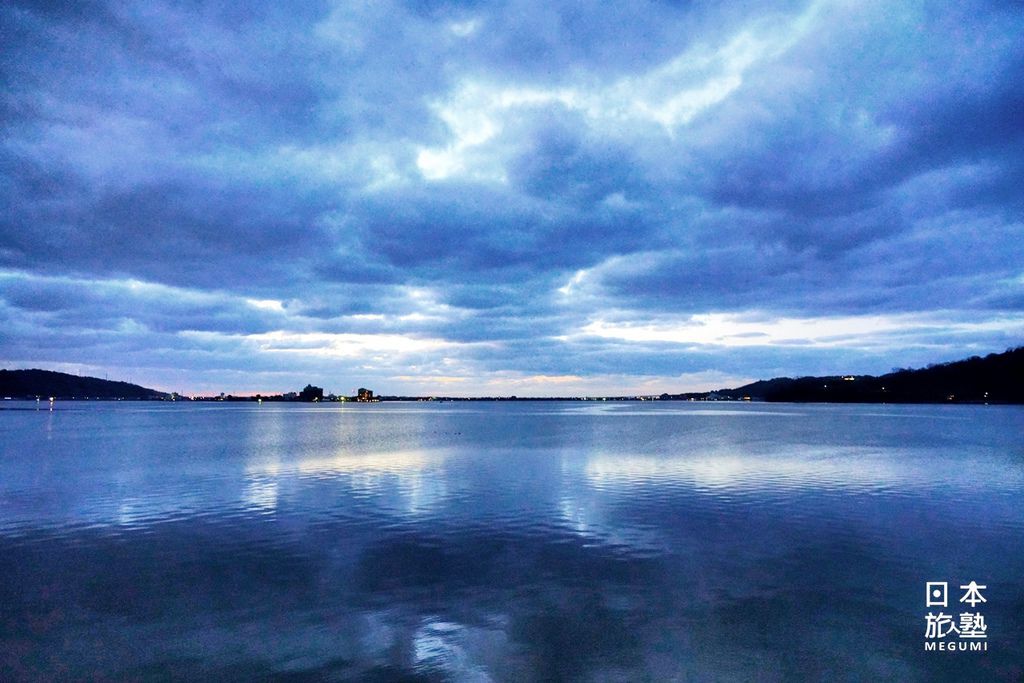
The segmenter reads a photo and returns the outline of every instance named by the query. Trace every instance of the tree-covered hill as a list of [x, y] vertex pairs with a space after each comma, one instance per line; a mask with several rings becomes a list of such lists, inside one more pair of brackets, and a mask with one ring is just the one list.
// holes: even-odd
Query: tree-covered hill
[[841, 376], [786, 378], [759, 381], [734, 389], [724, 390], [715, 393], [733, 398], [749, 397], [756, 400], [802, 402], [976, 403], [1024, 403], [1024, 346], [1004, 352], [911, 370], [905, 369], [879, 376]]
[[35, 369], [26, 370], [0, 370], [0, 397], [22, 398], [53, 397], [64, 399], [77, 398], [110, 399], [161, 399], [167, 397], [165, 393], [126, 382], [79, 376], [58, 372]]

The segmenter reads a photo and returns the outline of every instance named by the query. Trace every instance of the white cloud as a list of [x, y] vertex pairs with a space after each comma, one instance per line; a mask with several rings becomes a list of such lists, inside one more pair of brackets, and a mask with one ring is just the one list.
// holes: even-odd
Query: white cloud
[[702, 113], [725, 100], [743, 84], [746, 73], [758, 63], [779, 56], [796, 44], [809, 30], [818, 13], [819, 3], [814, 3], [802, 14], [786, 23], [762, 22], [740, 32], [719, 46], [697, 45], [649, 72], [608, 83], [579, 83], [562, 87], [529, 86], [467, 79], [448, 98], [433, 103], [432, 108], [452, 133], [450, 143], [440, 147], [419, 147], [416, 163], [425, 179], [434, 181], [461, 175], [472, 179], [504, 182], [503, 163], [510, 151], [497, 141], [514, 118], [535, 109], [556, 105], [583, 114], [593, 128], [614, 134], [624, 126], [658, 124], [670, 135]]

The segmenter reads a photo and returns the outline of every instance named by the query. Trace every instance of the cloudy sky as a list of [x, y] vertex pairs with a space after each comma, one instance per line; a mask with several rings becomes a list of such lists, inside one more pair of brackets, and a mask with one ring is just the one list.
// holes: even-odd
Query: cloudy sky
[[1020, 2], [565, 2], [362, 2], [310, 3], [15, 2], [0, 7], [0, 203], [0, 366], [48, 368], [121, 379], [183, 393], [289, 391], [311, 382], [340, 393], [365, 385], [384, 393], [560, 395], [698, 390], [780, 375], [883, 371], [1007, 349], [1024, 343], [1024, 10]]

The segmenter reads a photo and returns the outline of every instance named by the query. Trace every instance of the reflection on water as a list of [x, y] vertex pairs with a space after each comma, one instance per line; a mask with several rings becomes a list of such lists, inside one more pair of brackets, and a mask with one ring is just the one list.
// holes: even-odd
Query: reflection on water
[[[1018, 679], [1024, 675], [1020, 644], [1024, 635], [1024, 410], [1009, 407], [833, 406], [544, 403], [368, 406], [71, 404], [50, 411], [0, 410], [0, 678], [7, 680], [97, 679], [560, 680]], [[990, 646], [986, 653], [925, 654], [922, 586], [940, 578], [988, 583]]]
[[645, 487], [653, 484], [674, 485], [699, 491], [728, 493], [746, 490], [760, 497], [772, 491], [820, 490], [824, 488], [839, 489], [847, 493], [887, 493], [893, 495], [905, 495], [936, 487], [947, 490], [952, 486], [965, 494], [976, 489], [977, 480], [987, 481], [991, 491], [1019, 494], [1024, 488], [1021, 469], [1007, 469], [1005, 462], [965, 455], [956, 459], [932, 460], [928, 449], [893, 448], [884, 450], [850, 447], [802, 447], [798, 455], [787, 450], [775, 453], [763, 451], [756, 457], [730, 452], [682, 457], [663, 457], [596, 454], [589, 459], [585, 469], [588, 478], [594, 486], [625, 487]]

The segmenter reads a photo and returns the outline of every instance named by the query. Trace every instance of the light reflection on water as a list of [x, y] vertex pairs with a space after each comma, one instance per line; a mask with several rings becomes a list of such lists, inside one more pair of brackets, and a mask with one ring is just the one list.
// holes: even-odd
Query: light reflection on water
[[[956, 676], [1012, 680], [1023, 673], [1019, 644], [1024, 633], [1024, 411], [1013, 407], [837, 406], [534, 403], [346, 406], [68, 403], [50, 411], [0, 410], [0, 671], [5, 679], [100, 678], [260, 678], [477, 680], [866, 679], [930, 680]], [[952, 655], [923, 654], [922, 583], [943, 578], [989, 582], [990, 652]]]

